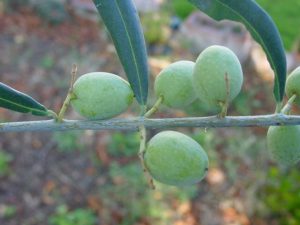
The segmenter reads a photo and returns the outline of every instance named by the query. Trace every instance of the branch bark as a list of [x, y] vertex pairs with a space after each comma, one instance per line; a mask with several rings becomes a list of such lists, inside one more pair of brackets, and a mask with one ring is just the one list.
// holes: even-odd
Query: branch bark
[[142, 124], [148, 129], [162, 129], [180, 127], [201, 127], [206, 128], [229, 127], [255, 127], [253, 126], [265, 127], [273, 125], [275, 126], [288, 125], [300, 125], [300, 116], [293, 116], [282, 114], [273, 114], [271, 115], [247, 116], [227, 116], [224, 118], [220, 118], [216, 116], [206, 117], [169, 118], [159, 119], [149, 119], [141, 117], [130, 119], [93, 120], [65, 120], [61, 123], [56, 122], [53, 120], [20, 122], [14, 122], [0, 123], [0, 132], [21, 132], [28, 131], [32, 132], [37, 131], [57, 131], [80, 130], [120, 130], [137, 131]]

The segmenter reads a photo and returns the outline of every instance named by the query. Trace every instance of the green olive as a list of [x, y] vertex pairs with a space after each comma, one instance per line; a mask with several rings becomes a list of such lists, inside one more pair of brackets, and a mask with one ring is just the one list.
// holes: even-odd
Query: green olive
[[154, 179], [162, 183], [177, 186], [194, 184], [202, 180], [205, 176], [208, 169], [208, 158], [206, 153], [200, 145], [193, 139], [181, 133], [173, 131], [165, 131], [157, 134], [149, 141], [144, 157], [146, 167]]
[[206, 115], [211, 114], [209, 115], [214, 115], [218, 113], [219, 111], [219, 107], [215, 106], [209, 106], [204, 103], [198, 98], [196, 100], [186, 107], [185, 107], [184, 111], [190, 116], [195, 116]]
[[275, 160], [279, 163], [287, 166], [292, 165], [296, 163], [300, 160], [300, 126], [298, 125], [296, 126], [273, 126], [269, 127], [267, 135], [267, 138], [268, 148], [274, 160]]
[[133, 100], [133, 93], [129, 83], [120, 77], [116, 75], [110, 73], [100, 72], [92, 72], [94, 73], [83, 74], [74, 84], [73, 91], [74, 97], [71, 101], [72, 107], [81, 115], [87, 118], [92, 119], [106, 119], [111, 118], [118, 115], [127, 110], [129, 106]]
[[180, 61], [173, 63], [161, 71], [155, 80], [154, 89], [157, 97], [163, 96], [163, 104], [164, 104], [172, 108], [182, 109], [191, 103], [196, 99], [196, 95], [193, 89], [192, 80], [192, 76], [195, 63], [190, 61]]
[[300, 105], [300, 67], [297, 67], [288, 77], [286, 83], [285, 91], [287, 96], [290, 98], [291, 97], [295, 94], [297, 95], [295, 102], [296, 103], [299, 105]]
[[239, 93], [241, 89], [243, 81], [243, 74], [241, 65], [236, 55], [229, 49], [225, 47], [221, 46], [211, 46], [206, 49], [201, 53], [196, 61], [193, 76], [193, 82], [195, 91], [202, 102], [212, 107], [220, 106], [228, 103], [234, 99]]

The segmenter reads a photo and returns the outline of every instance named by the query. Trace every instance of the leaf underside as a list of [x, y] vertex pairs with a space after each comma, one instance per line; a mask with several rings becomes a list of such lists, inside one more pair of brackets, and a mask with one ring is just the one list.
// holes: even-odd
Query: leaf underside
[[94, 0], [97, 9], [113, 40], [116, 50], [137, 100], [142, 105], [146, 105], [148, 94], [148, 67], [146, 47], [141, 25], [133, 0]]
[[31, 97], [8, 86], [0, 82], [0, 107], [23, 113], [30, 113], [34, 115], [41, 116], [48, 116], [48, 109]]
[[253, 0], [187, 0], [209, 16], [218, 21], [226, 19], [238, 22], [244, 24], [253, 37], [263, 48], [267, 56], [269, 62], [275, 74], [274, 89], [274, 96], [277, 102], [281, 102], [283, 98], [285, 86], [287, 69], [286, 62], [286, 58], [282, 40], [281, 39], [279, 32], [271, 17]]

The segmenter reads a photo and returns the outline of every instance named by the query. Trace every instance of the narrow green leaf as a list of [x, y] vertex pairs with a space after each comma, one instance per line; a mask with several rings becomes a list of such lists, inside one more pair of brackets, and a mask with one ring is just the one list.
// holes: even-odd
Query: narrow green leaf
[[214, 19], [219, 21], [225, 19], [227, 19], [243, 23], [247, 28], [253, 37], [263, 48], [267, 56], [269, 62], [275, 74], [274, 91], [274, 95], [277, 102], [281, 102], [284, 95], [286, 76], [286, 58], [282, 41], [278, 30], [271, 17], [253, 0], [188, 0], [202, 11]]
[[119, 57], [138, 102], [142, 105], [146, 105], [148, 92], [148, 68], [146, 47], [141, 25], [133, 0], [93, 0], [111, 36], [117, 51]]
[[31, 97], [8, 86], [0, 82], [0, 107], [23, 113], [30, 113], [34, 115], [41, 116], [47, 116], [48, 112], [47, 108], [46, 108]]

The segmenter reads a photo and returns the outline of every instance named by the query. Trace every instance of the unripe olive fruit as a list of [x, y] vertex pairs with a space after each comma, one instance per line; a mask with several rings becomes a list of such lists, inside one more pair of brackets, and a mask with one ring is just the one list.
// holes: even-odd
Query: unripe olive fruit
[[243, 74], [241, 65], [236, 55], [229, 49], [225, 47], [216, 45], [206, 48], [197, 58], [193, 74], [193, 82], [195, 91], [201, 100], [208, 105], [215, 106], [219, 106], [222, 104], [228, 103], [234, 99], [239, 93], [241, 89], [243, 81]]
[[163, 104], [173, 108], [181, 109], [193, 102], [197, 98], [193, 88], [192, 83], [192, 76], [195, 63], [190, 61], [179, 61], [174, 63], [173, 63], [161, 71], [155, 80], [154, 86], [154, 90], [157, 97], [163, 96]]
[[219, 107], [215, 106], [209, 106], [204, 103], [198, 98], [196, 100], [186, 107], [185, 107], [184, 111], [190, 116], [194, 116], [207, 115], [209, 114], [214, 115], [219, 112]]
[[208, 158], [206, 153], [196, 141], [184, 134], [173, 131], [166, 131], [156, 134], [149, 142], [144, 157], [146, 167], [154, 179], [162, 183], [172, 185], [177, 185], [177, 186], [193, 184], [202, 180], [206, 174], [208, 167]]
[[71, 104], [74, 109], [81, 115], [87, 118], [94, 119], [106, 119], [111, 118], [118, 115], [127, 110], [127, 109], [133, 100], [133, 93], [130, 86], [128, 82], [116, 75], [110, 73], [102, 72], [95, 72], [89, 73], [83, 75], [75, 82], [73, 87], [74, 99], [71, 100]]
[[286, 82], [286, 86], [285, 88], [286, 94], [289, 98], [293, 96], [295, 94], [297, 95], [297, 99], [296, 97], [295, 101], [299, 106], [300, 104], [300, 67], [298, 67], [289, 75]]
[[295, 125], [297, 126], [273, 126], [269, 127], [267, 135], [267, 140], [268, 148], [273, 158], [274, 159], [279, 163], [286, 166], [295, 164], [296, 163], [300, 160], [300, 125]]

